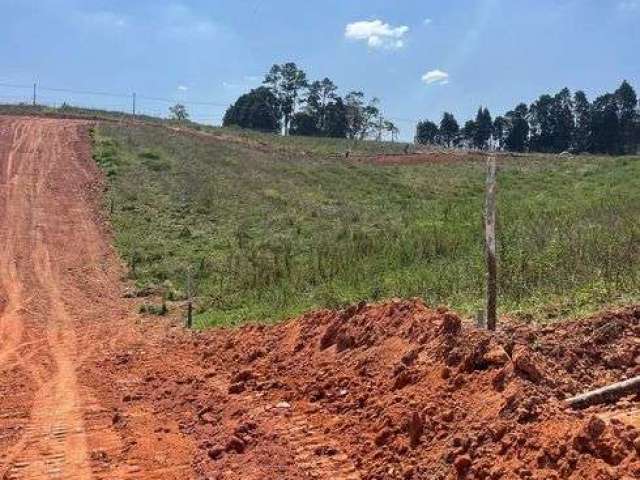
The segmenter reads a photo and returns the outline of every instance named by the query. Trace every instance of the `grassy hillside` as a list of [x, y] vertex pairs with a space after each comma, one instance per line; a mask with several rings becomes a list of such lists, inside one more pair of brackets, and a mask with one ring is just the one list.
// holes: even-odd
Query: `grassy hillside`
[[[446, 304], [470, 314], [482, 306], [483, 272], [482, 212], [484, 164], [476, 162], [383, 167], [312, 154], [344, 147], [309, 139], [280, 139], [261, 135], [257, 143], [173, 132], [163, 128], [102, 125], [95, 132], [95, 157], [110, 177], [109, 203], [119, 251], [132, 268], [132, 274], [139, 288], [164, 285], [173, 298], [184, 295], [187, 271], [193, 272], [197, 289], [200, 325], [231, 324], [249, 320], [276, 320], [314, 307], [335, 306], [356, 300], [398, 296], [422, 296], [431, 304]], [[582, 158], [533, 157], [505, 160], [499, 174], [500, 271], [501, 311], [543, 318], [562, 317], [631, 298], [640, 288], [640, 198], [638, 194], [639, 158]], [[371, 143], [361, 148], [386, 150], [390, 146]]]
[[25, 116], [39, 116], [61, 118], [74, 118], [98, 120], [132, 124], [150, 124], [203, 133], [221, 140], [242, 143], [257, 149], [269, 149], [270, 151], [293, 152], [304, 155], [312, 154], [342, 156], [347, 152], [359, 155], [386, 153], [391, 154], [404, 152], [406, 148], [411, 149], [412, 145], [400, 142], [373, 142], [333, 138], [298, 137], [294, 136], [285, 138], [279, 135], [265, 133], [233, 127], [225, 128], [190, 121], [180, 122], [169, 119], [139, 114], [135, 116], [125, 112], [79, 107], [68, 105], [57, 107], [23, 104], [0, 104], [0, 115]]

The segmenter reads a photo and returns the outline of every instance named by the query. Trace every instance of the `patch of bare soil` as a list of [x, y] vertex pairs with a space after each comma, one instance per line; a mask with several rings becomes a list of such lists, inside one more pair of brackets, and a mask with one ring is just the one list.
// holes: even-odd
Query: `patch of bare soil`
[[445, 309], [430, 309], [418, 299], [374, 305], [361, 304], [342, 311], [318, 311], [276, 327], [248, 326], [234, 331], [218, 330], [192, 335], [187, 342], [179, 332], [152, 348], [147, 344], [118, 366], [108, 360], [100, 365], [106, 386], [126, 374], [141, 379], [131, 393], [132, 404], [149, 402], [166, 415], [178, 415], [178, 430], [195, 439], [199, 448], [193, 463], [201, 479], [321, 478], [334, 479], [551, 479], [628, 479], [640, 477], [640, 396], [631, 396], [615, 404], [575, 412], [564, 405], [563, 399], [585, 390], [640, 373], [640, 307], [549, 328], [509, 323], [496, 335], [476, 330]]

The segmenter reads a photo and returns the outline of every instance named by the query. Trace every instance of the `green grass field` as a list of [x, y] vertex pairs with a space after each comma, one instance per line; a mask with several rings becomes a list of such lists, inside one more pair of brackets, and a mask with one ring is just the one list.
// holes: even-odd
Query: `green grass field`
[[[482, 307], [484, 270], [482, 219], [485, 166], [477, 161], [407, 166], [376, 166], [328, 156], [346, 149], [366, 153], [398, 151], [401, 145], [307, 139], [284, 139], [272, 136], [216, 130], [211, 137], [188, 135], [158, 127], [100, 125], [94, 132], [95, 158], [108, 174], [110, 185], [107, 202], [112, 214], [116, 245], [139, 289], [163, 287], [171, 299], [184, 297], [187, 272], [191, 272], [197, 289], [198, 322], [199, 326], [236, 324], [246, 321], [276, 321], [316, 307], [333, 307], [363, 299], [421, 296], [430, 304], [446, 304], [468, 315]], [[499, 175], [500, 312], [546, 320], [583, 314], [605, 305], [632, 302], [640, 291], [640, 159], [636, 157], [535, 157], [502, 160]]]

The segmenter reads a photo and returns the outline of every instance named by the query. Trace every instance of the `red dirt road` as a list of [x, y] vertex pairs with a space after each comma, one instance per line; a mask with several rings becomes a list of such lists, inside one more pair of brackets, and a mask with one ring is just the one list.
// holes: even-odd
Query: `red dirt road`
[[[170, 462], [157, 462], [157, 452], [127, 447], [127, 437], [114, 429], [109, 399], [93, 389], [90, 376], [83, 375], [82, 367], [92, 362], [105, 342], [135, 342], [140, 337], [126, 318], [130, 308], [120, 299], [119, 268], [96, 213], [94, 199], [99, 198], [100, 175], [91, 159], [87, 124], [71, 120], [10, 119], [2, 118], [0, 125], [0, 479], [70, 479], [189, 478], [189, 456], [183, 456]], [[177, 456], [189, 450], [189, 441], [179, 442], [171, 448]], [[170, 463], [170, 470], [157, 473], [162, 463]], [[142, 420], [152, 413], [141, 411]], [[144, 429], [132, 435], [146, 436]]]
[[631, 395], [615, 404], [574, 412], [562, 403], [565, 397], [640, 373], [640, 306], [551, 327], [526, 325], [504, 320], [497, 335], [475, 329], [444, 308], [430, 308], [418, 299], [355, 305], [344, 310], [313, 312], [280, 325], [191, 333], [158, 318], [137, 316], [135, 301], [123, 298], [123, 270], [109, 243], [109, 229], [99, 214], [103, 183], [90, 155], [89, 125], [82, 121], [0, 117], [0, 479], [125, 480], [302, 480], [563, 479], [632, 480], [640, 476], [640, 395]]

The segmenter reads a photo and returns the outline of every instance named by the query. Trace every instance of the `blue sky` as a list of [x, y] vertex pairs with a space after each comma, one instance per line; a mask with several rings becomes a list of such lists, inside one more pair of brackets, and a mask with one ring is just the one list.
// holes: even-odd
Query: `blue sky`
[[[331, 0], [311, 2], [288, 0], [90, 0], [0, 0], [3, 19], [0, 35], [0, 83], [22, 85], [38, 82], [43, 87], [114, 93], [166, 98], [177, 101], [207, 101], [216, 105], [191, 105], [194, 118], [212, 123], [218, 123], [224, 110], [238, 95], [259, 84], [271, 64], [295, 60], [313, 79], [328, 76], [343, 90], [362, 89], [367, 95], [380, 97], [385, 114], [397, 120], [405, 139], [413, 135], [413, 120], [427, 118], [438, 120], [444, 110], [452, 111], [461, 121], [474, 114], [480, 104], [487, 105], [494, 114], [506, 111], [522, 100], [529, 102], [541, 93], [554, 92], [565, 86], [586, 91], [590, 97], [615, 88], [625, 78], [640, 90], [640, 0]], [[41, 99], [55, 103], [64, 101], [117, 108], [129, 107], [129, 98], [74, 94], [41, 90]], [[139, 99], [139, 109], [155, 114], [166, 113], [166, 103]], [[0, 86], [0, 101], [29, 96], [28, 90]]]

